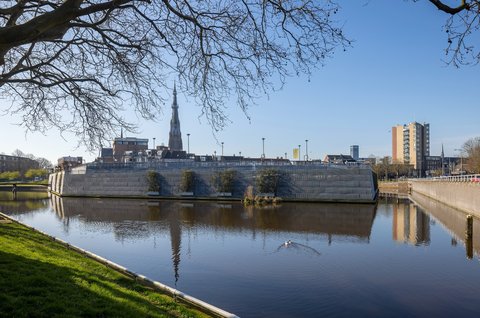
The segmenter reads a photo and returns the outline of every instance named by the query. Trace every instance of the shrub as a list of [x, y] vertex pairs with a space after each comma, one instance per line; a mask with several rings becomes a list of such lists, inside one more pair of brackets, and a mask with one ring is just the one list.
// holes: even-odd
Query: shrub
[[195, 180], [195, 173], [191, 170], [183, 170], [182, 173], [180, 188], [181, 191], [186, 192], [193, 192], [194, 188]]
[[215, 188], [218, 192], [233, 192], [233, 186], [236, 173], [236, 171], [231, 169], [230, 169], [219, 172], [216, 172], [212, 177], [212, 183]]
[[160, 192], [160, 174], [157, 172], [152, 170], [147, 172], [148, 190], [150, 192]]
[[256, 184], [257, 188], [260, 193], [272, 193], [276, 194], [277, 189], [279, 183], [280, 175], [278, 171], [274, 169], [264, 169], [266, 170], [262, 170], [256, 178]]

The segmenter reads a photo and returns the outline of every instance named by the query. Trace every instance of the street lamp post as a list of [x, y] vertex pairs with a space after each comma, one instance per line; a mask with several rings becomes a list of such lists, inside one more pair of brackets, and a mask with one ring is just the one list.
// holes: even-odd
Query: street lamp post
[[187, 133], [187, 153], [190, 153], [189, 145], [189, 141], [190, 133]]
[[308, 155], [308, 139], [305, 140], [306, 144], [306, 161], [308, 161], [309, 160]]
[[458, 151], [460, 155], [461, 160], [460, 171], [460, 175], [463, 175], [463, 156], [462, 149], [455, 149], [455, 151]]
[[224, 155], [224, 142], [221, 142], [222, 150], [222, 158]]
[[298, 145], [299, 151], [299, 161], [301, 161], [301, 145], [300, 144]]
[[155, 142], [156, 138], [154, 136], [153, 138], [153, 149], [155, 149]]
[[265, 142], [265, 137], [262, 137], [262, 158], [265, 158], [265, 150], [264, 146]]

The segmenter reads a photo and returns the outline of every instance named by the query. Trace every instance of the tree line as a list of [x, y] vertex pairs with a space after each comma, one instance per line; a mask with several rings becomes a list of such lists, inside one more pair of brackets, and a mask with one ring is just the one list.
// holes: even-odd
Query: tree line
[[19, 179], [31, 180], [35, 180], [36, 178], [45, 179], [50, 174], [49, 170], [45, 169], [29, 169], [24, 173], [23, 174], [19, 171], [7, 171], [0, 173], [0, 180], [8, 181], [21, 180]]

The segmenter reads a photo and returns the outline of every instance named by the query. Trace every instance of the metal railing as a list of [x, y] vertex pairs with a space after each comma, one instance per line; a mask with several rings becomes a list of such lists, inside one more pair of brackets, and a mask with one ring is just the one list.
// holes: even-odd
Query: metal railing
[[313, 162], [288, 162], [290, 161], [280, 162], [267, 159], [263, 161], [249, 161], [249, 160], [230, 162], [226, 161], [214, 161], [200, 162], [189, 160], [168, 160], [144, 162], [114, 163], [101, 163], [95, 162], [87, 164], [77, 171], [73, 171], [70, 173], [84, 174], [86, 170], [115, 170], [119, 169], [132, 170], [139, 170], [169, 168], [205, 168], [203, 167], [214, 168], [243, 167], [251, 166], [262, 167], [272, 167], [279, 166], [291, 169], [302, 169], [306, 166], [328, 168], [333, 167], [342, 169], [367, 168], [367, 165], [357, 164], [350, 164], [346, 165], [342, 164], [336, 164]]
[[447, 176], [435, 177], [431, 179], [435, 181], [440, 181], [459, 182], [467, 182], [476, 183], [480, 184], [480, 174], [473, 174], [469, 175], [465, 175], [451, 176]]

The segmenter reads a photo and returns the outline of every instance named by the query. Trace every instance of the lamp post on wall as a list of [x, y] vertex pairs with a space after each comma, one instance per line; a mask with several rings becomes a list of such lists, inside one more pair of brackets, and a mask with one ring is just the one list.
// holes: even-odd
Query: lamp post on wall
[[308, 139], [305, 140], [306, 146], [306, 161], [308, 161], [309, 160], [308, 155]]
[[265, 146], [264, 148], [265, 142], [265, 137], [262, 137], [262, 158], [265, 158]]
[[190, 133], [187, 133], [187, 153], [190, 153], [189, 145], [189, 141]]
[[153, 138], [153, 149], [155, 149], [155, 142], [156, 138], [154, 136]]
[[460, 171], [460, 175], [463, 175], [463, 150], [461, 149], [454, 149], [454, 150], [459, 152], [461, 160]]

